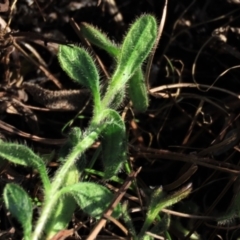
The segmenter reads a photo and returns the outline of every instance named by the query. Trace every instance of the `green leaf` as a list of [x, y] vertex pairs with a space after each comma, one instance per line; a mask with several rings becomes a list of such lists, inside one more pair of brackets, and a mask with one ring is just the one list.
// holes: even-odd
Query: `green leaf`
[[144, 80], [144, 76], [142, 70], [139, 68], [129, 80], [128, 83], [128, 90], [129, 96], [133, 104], [134, 109], [139, 112], [144, 112], [147, 110], [149, 103], [147, 90], [145, 81]]
[[38, 170], [45, 189], [47, 192], [50, 188], [50, 181], [47, 174], [47, 170], [43, 160], [37, 155], [29, 148], [27, 146], [13, 143], [6, 143], [1, 141], [0, 144], [0, 157], [4, 158], [13, 163], [25, 166], [32, 167]]
[[76, 203], [75, 199], [71, 196], [65, 196], [61, 198], [58, 201], [53, 213], [51, 215], [45, 227], [45, 231], [46, 239], [52, 239], [56, 234], [62, 230], [68, 229], [67, 228], [70, 222], [73, 217], [73, 214], [77, 206]]
[[[132, 102], [133, 102], [133, 106], [135, 110], [141, 112], [145, 112], [148, 106], [148, 96], [143, 74], [141, 68], [139, 68], [135, 73], [129, 80], [128, 89], [129, 96]], [[102, 33], [101, 30], [100, 30], [95, 27], [91, 25], [86, 23], [82, 23], [80, 26], [81, 30], [81, 32], [86, 39], [90, 42], [96, 46], [104, 50], [111, 56], [117, 60], [120, 56], [121, 51], [120, 47], [118, 47], [113, 43], [109, 39], [106, 34]], [[116, 109], [122, 102], [123, 98], [119, 101], [118, 100], [118, 96], [113, 99], [114, 103], [110, 105], [112, 106]], [[124, 96], [124, 89], [122, 92], [122, 90], [116, 95], [121, 94], [121, 97]]]
[[[114, 195], [112, 192], [105, 187], [101, 185], [95, 183], [89, 182], [83, 182], [81, 183], [80, 183], [65, 187], [61, 190], [61, 194], [68, 194], [72, 195], [75, 199], [80, 208], [86, 213], [95, 218], [100, 218], [103, 213], [109, 205], [113, 199]], [[116, 218], [119, 218], [121, 214], [121, 207], [119, 203], [116, 208], [114, 210], [112, 215]]]
[[25, 166], [38, 168], [44, 164], [41, 158], [34, 153], [31, 149], [24, 145], [17, 144], [13, 143], [10, 143], [0, 142], [0, 156], [7, 159], [13, 163]]
[[126, 136], [125, 125], [121, 117], [116, 111], [110, 109], [108, 110], [107, 111], [106, 127], [105, 129], [102, 133], [103, 138], [102, 143], [102, 152], [104, 171], [105, 176], [103, 178], [108, 179], [116, 175], [122, 165], [125, 160], [126, 162], [126, 154], [127, 144]]
[[99, 75], [96, 67], [92, 58], [89, 53], [85, 50], [81, 48], [75, 46], [71, 46], [61, 45], [60, 46], [58, 54], [58, 59], [60, 64], [62, 68], [67, 74], [71, 79], [77, 82], [90, 89], [92, 93], [93, 97], [94, 105], [95, 107], [99, 108], [100, 102], [100, 94]]
[[87, 51], [83, 49], [76, 46], [72, 46], [60, 45], [58, 56], [59, 61], [62, 68], [68, 75], [71, 79], [75, 81], [92, 90], [99, 86], [99, 75], [93, 60]]
[[107, 36], [107, 35], [100, 30], [93, 26], [87, 23], [81, 23], [80, 26], [81, 32], [84, 37], [91, 43], [104, 50], [111, 56], [114, 57], [118, 57], [120, 50]]
[[151, 197], [151, 199], [146, 216], [146, 218], [142, 228], [139, 234], [140, 239], [141, 238], [152, 224], [155, 218], [156, 218], [163, 208], [170, 206], [178, 202], [187, 197], [190, 193], [192, 189], [190, 184], [188, 185], [182, 189], [172, 194], [168, 195], [164, 192], [163, 193], [162, 188], [159, 188], [154, 191]]
[[154, 17], [150, 15], [144, 15], [135, 21], [137, 22], [133, 24], [123, 42], [121, 49], [121, 53], [118, 58], [117, 67], [114, 73], [103, 100], [103, 106], [109, 106], [114, 99], [114, 96], [123, 88], [127, 81], [131, 78], [135, 71], [139, 68], [146, 58], [150, 52], [153, 46], [157, 36], [157, 25], [156, 21]]
[[153, 46], [157, 36], [157, 25], [156, 20], [153, 16], [149, 15], [143, 15], [137, 19], [131, 27], [124, 40], [121, 49], [121, 55], [119, 60], [118, 67], [120, 72], [129, 76], [133, 74], [138, 67], [140, 67], [143, 62], [146, 58], [150, 52]]
[[27, 240], [31, 240], [32, 222], [32, 218], [33, 210], [32, 203], [31, 199], [25, 191], [24, 189], [17, 185], [12, 183], [9, 184], [8, 183], [4, 189], [3, 196], [6, 207], [10, 212], [19, 222], [22, 226], [24, 234], [24, 239]]

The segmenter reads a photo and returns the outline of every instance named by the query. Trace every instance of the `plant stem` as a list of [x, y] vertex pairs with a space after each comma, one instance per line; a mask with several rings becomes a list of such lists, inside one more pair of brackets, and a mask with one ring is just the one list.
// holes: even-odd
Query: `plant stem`
[[93, 98], [94, 106], [94, 116], [95, 116], [101, 113], [103, 109], [102, 108], [101, 98], [100, 94], [100, 90], [98, 88], [96, 92], [92, 94]]
[[41, 215], [37, 222], [35, 230], [32, 237], [32, 240], [39, 240], [42, 233], [43, 233], [44, 227], [47, 222], [48, 218], [48, 216], [50, 216], [52, 211], [53, 211], [58, 199], [58, 194], [59, 189], [63, 183], [67, 173], [78, 157], [96, 141], [104, 127], [104, 123], [103, 125], [94, 130], [91, 131], [88, 135], [84, 137], [84, 139], [75, 146], [72, 151], [67, 158], [66, 161], [56, 174], [52, 183], [50, 191], [47, 194], [45, 198], [45, 202], [43, 205], [43, 207]]
[[103, 108], [107, 108], [111, 104], [113, 100], [115, 95], [121, 90], [122, 86], [124, 86], [125, 85], [127, 81], [131, 76], [129, 75], [125, 72], [118, 69], [117, 69], [114, 75], [105, 95], [102, 101], [103, 107]]

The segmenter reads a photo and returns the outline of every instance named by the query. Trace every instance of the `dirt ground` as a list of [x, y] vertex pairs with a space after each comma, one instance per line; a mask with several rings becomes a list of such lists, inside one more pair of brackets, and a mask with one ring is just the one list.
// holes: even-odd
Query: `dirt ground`
[[[128, 157], [132, 163], [133, 169], [143, 166], [137, 178], [138, 185], [143, 204], [147, 202], [147, 196], [140, 191], [162, 186], [164, 191], [171, 193], [191, 183], [193, 189], [191, 195], [171, 208], [171, 223], [168, 229], [172, 239], [238, 239], [240, 235], [238, 214], [240, 210], [237, 206], [232, 218], [223, 225], [218, 225], [214, 218], [220, 216], [239, 201], [239, 185], [238, 176], [240, 172], [239, 159], [240, 122], [239, 118], [240, 102], [240, 2], [236, 0], [169, 0], [164, 30], [154, 57], [149, 81], [150, 89], [150, 106], [146, 113], [137, 113], [130, 109], [126, 99], [126, 105], [121, 107], [120, 111], [125, 113], [125, 119], [129, 141]], [[91, 23], [106, 32], [111, 39], [120, 43], [130, 24], [143, 13], [152, 13], [160, 22], [165, 1], [155, 0], [61, 0], [18, 0], [11, 11], [12, 2], [0, 0], [1, 29], [0, 38], [0, 132], [2, 140], [27, 144], [39, 154], [49, 154], [57, 151], [66, 139], [67, 133], [72, 126], [86, 127], [91, 115], [91, 104], [87, 104], [86, 97], [80, 98], [81, 112], [78, 118], [78, 111], [63, 109], [52, 109], [46, 106], [46, 102], [36, 101], [32, 95], [22, 87], [23, 82], [37, 79], [43, 89], [50, 90], [49, 94], [57, 91], [82, 88], [67, 77], [61, 69], [56, 56], [59, 43], [73, 43], [82, 46], [83, 44], [72, 27], [71, 20], [77, 24], [84, 22]], [[4, 162], [0, 164], [1, 176], [0, 187], [1, 193], [7, 182], [18, 182], [34, 197], [41, 199], [41, 188], [37, 175], [31, 170]], [[0, 204], [0, 239], [21, 239], [22, 233], [18, 223], [8, 215], [6, 208]], [[113, 223], [109, 223], [96, 239], [129, 239]], [[113, 71], [112, 61], [105, 52], [93, 47], [108, 72]], [[78, 231], [72, 236], [66, 235], [64, 239], [85, 239], [93, 223], [85, 222], [87, 227]], [[132, 217], [137, 230], [143, 222], [141, 213], [133, 213]], [[77, 211], [68, 229], [73, 228], [84, 219]], [[50, 174], [56, 170], [58, 164], [54, 156], [48, 165]], [[140, 207], [129, 198], [130, 207]], [[87, 154], [90, 158], [96, 149], [92, 147]], [[191, 237], [191, 233], [198, 233], [198, 238]], [[9, 30], [3, 29], [9, 21]], [[126, 178], [123, 172], [119, 177]]]

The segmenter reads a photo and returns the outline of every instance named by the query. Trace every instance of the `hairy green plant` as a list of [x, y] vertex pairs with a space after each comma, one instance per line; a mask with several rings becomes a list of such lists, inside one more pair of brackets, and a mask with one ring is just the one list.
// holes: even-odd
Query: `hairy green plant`
[[168, 236], [167, 239], [172, 239], [167, 231], [170, 224], [170, 217], [165, 214], [161, 219], [160, 214], [162, 209], [170, 206], [175, 204], [185, 198], [190, 194], [192, 188], [190, 184], [172, 194], [167, 194], [163, 192], [162, 188], [158, 188], [153, 191], [150, 197], [146, 215], [144, 222], [139, 234], [136, 234], [136, 231], [129, 216], [125, 206], [123, 206], [123, 218], [125, 222], [133, 236], [133, 240], [154, 240], [155, 238], [147, 234], [147, 232], [154, 234], [159, 234], [164, 233], [165, 236]]
[[[151, 15], [144, 15], [137, 20], [131, 27], [122, 44], [121, 50], [116, 50], [119, 54], [115, 72], [114, 72], [106, 92], [101, 96], [99, 77], [98, 71], [91, 57], [87, 51], [81, 48], [74, 46], [61, 46], [59, 50], [58, 57], [60, 65], [70, 78], [88, 88], [91, 92], [93, 100], [93, 116], [88, 128], [82, 134], [78, 128], [73, 129], [69, 136], [67, 143], [63, 147], [59, 157], [61, 165], [51, 182], [48, 176], [46, 167], [43, 161], [39, 156], [35, 154], [26, 146], [10, 143], [1, 142], [0, 147], [0, 156], [14, 163], [32, 167], [38, 171], [43, 184], [44, 194], [44, 200], [41, 213], [32, 233], [32, 216], [26, 216], [25, 209], [32, 213], [31, 201], [27, 204], [18, 207], [18, 200], [20, 196], [23, 199], [30, 199], [22, 188], [13, 184], [8, 184], [4, 191], [4, 198], [6, 205], [12, 213], [22, 225], [25, 239], [39, 239], [44, 234], [44, 238], [49, 239], [62, 229], [66, 227], [77, 204], [87, 213], [93, 217], [99, 217], [111, 200], [114, 195], [104, 187], [98, 184], [87, 182], [82, 182], [80, 177], [86, 163], [82, 162], [84, 153], [101, 135], [102, 139], [102, 150], [104, 170], [104, 178], [110, 178], [115, 175], [123, 163], [126, 159], [126, 139], [125, 126], [119, 114], [113, 109], [109, 108], [112, 104], [116, 95], [124, 88], [128, 80], [141, 65], [151, 50], [157, 35], [157, 26], [156, 21]], [[120, 207], [115, 209], [114, 215], [119, 217], [120, 211]], [[83, 165], [78, 169], [76, 163], [79, 162]], [[25, 218], [28, 218], [27, 227]]]
[[[104, 93], [101, 93], [99, 73], [93, 59], [85, 49], [74, 46], [60, 46], [58, 57], [60, 65], [70, 78], [90, 90], [93, 101], [93, 115], [86, 130], [82, 132], [78, 127], [72, 129], [65, 144], [59, 152], [59, 160], [60, 166], [52, 179], [48, 176], [46, 166], [43, 159], [26, 146], [13, 143], [0, 142], [0, 157], [13, 163], [34, 168], [38, 171], [43, 185], [44, 200], [41, 206], [40, 216], [33, 226], [32, 219], [33, 201], [23, 188], [15, 184], [7, 184], [3, 195], [6, 206], [14, 217], [19, 221], [23, 229], [24, 239], [38, 240], [43, 239], [50, 239], [61, 230], [66, 228], [77, 205], [91, 217], [99, 219], [113, 199], [113, 194], [104, 186], [91, 182], [84, 182], [82, 175], [84, 169], [89, 167], [84, 155], [85, 151], [100, 137], [102, 142], [102, 157], [104, 169], [103, 179], [113, 178], [126, 161], [127, 151], [127, 139], [124, 122], [116, 109], [122, 103], [124, 90], [127, 84], [130, 96], [136, 107], [140, 112], [146, 110], [148, 104], [146, 87], [143, 80], [142, 65], [152, 49], [157, 36], [157, 24], [155, 18], [150, 15], [143, 15], [135, 21], [126, 35], [121, 45], [117, 46], [98, 30], [85, 24], [85, 35], [89, 34], [89, 39], [114, 57], [116, 62], [116, 67], [109, 81]], [[158, 218], [158, 214], [164, 206], [173, 204], [189, 194], [189, 190], [171, 196], [163, 196], [155, 192], [151, 198], [148, 214], [140, 234], [136, 235], [135, 230], [131, 231], [136, 239], [145, 238], [145, 232], [154, 220]], [[113, 216], [117, 219], [123, 212], [127, 223], [131, 224], [126, 212], [119, 204], [113, 211]], [[156, 231], [161, 228], [157, 226], [152, 231]]]
[[[149, 104], [148, 96], [145, 82], [144, 81], [144, 76], [141, 67], [141, 65], [128, 80], [127, 89], [128, 94], [133, 104], [133, 106], [137, 111], [142, 112], [146, 111]], [[112, 42], [107, 36], [106, 34], [91, 25], [87, 23], [83, 23], [79, 26], [81, 26], [81, 32], [84, 37], [86, 37], [89, 42], [104, 50], [117, 62], [118, 62], [121, 57], [121, 45], [117, 45]], [[141, 34], [140, 30], [136, 35], [136, 38], [140, 34]], [[123, 85], [122, 90], [127, 86]], [[141, 57], [141, 55], [138, 56]]]

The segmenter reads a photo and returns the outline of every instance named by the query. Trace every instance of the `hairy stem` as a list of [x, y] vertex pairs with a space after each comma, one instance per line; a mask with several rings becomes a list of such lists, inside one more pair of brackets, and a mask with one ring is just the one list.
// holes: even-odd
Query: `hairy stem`
[[32, 240], [39, 240], [42, 233], [43, 233], [44, 227], [48, 219], [48, 216], [50, 216], [52, 211], [53, 211], [55, 206], [58, 199], [58, 194], [57, 194], [62, 185], [67, 173], [78, 157], [95, 142], [102, 130], [103, 130], [104, 126], [103, 125], [92, 131], [87, 135], [86, 135], [84, 139], [75, 146], [72, 151], [67, 158], [65, 163], [56, 174], [56, 175], [52, 183], [51, 189], [46, 196], [41, 215], [36, 225], [36, 227], [32, 237]]

